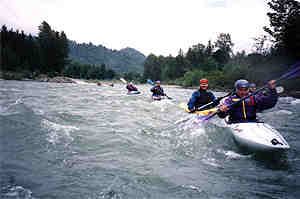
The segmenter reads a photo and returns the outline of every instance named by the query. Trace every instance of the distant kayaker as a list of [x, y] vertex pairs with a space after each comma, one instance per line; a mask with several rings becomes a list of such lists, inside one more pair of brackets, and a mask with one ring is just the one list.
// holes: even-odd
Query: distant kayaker
[[249, 86], [249, 92], [252, 93], [256, 91], [256, 84], [254, 83], [250, 83]]
[[160, 81], [155, 81], [155, 86], [152, 87], [150, 91], [152, 92], [152, 95], [153, 99], [158, 98], [160, 98], [162, 96], [166, 96], [166, 94], [164, 92], [163, 88], [161, 86]]
[[138, 91], [138, 90], [135, 85], [131, 82], [129, 82], [126, 87], [128, 91], [129, 92], [134, 91]]
[[234, 95], [230, 96], [226, 99], [225, 98], [224, 104], [219, 107], [220, 112], [218, 114], [219, 118], [224, 118], [229, 114], [229, 123], [253, 122], [257, 122], [257, 117], [256, 113], [264, 110], [269, 109], [275, 106], [278, 100], [278, 95], [275, 88], [275, 79], [268, 82], [269, 86], [267, 91], [269, 95], [256, 94], [228, 108], [229, 105], [249, 95], [249, 84], [247, 80], [240, 79], [236, 81], [234, 86], [235, 86], [236, 93]]
[[[216, 98], [213, 93], [207, 90], [208, 88], [208, 80], [204, 78], [203, 77], [200, 81], [200, 88], [192, 94], [191, 98], [189, 100], [188, 104], [188, 109], [192, 112], [196, 111], [199, 107], [200, 107], [216, 100]], [[212, 103], [211, 105], [206, 107], [206, 109], [208, 109], [218, 105], [217, 102], [216, 103]]]

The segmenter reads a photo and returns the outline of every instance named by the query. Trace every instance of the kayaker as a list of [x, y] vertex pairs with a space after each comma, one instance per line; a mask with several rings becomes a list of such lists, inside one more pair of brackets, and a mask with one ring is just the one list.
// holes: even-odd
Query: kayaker
[[219, 118], [224, 118], [229, 114], [229, 123], [253, 122], [257, 122], [257, 117], [256, 113], [273, 107], [277, 104], [278, 96], [275, 87], [275, 79], [268, 82], [269, 86], [267, 91], [269, 95], [256, 94], [230, 107], [230, 110], [227, 106], [249, 95], [249, 84], [247, 80], [240, 79], [236, 81], [234, 86], [235, 86], [236, 93], [234, 95], [230, 96], [225, 100], [224, 104], [219, 107], [220, 112], [218, 114]]
[[163, 88], [161, 86], [160, 81], [155, 81], [155, 86], [152, 87], [150, 91], [152, 92], [152, 97], [157, 97], [166, 96], [166, 94], [164, 92]]
[[256, 84], [254, 83], [250, 83], [249, 86], [249, 92], [252, 93], [256, 91]]
[[137, 91], [139, 90], [135, 87], [137, 86], [134, 86], [132, 82], [129, 82], [126, 87], [128, 91], [129, 92], [133, 91]]
[[[192, 94], [191, 98], [189, 100], [188, 104], [188, 109], [192, 112], [196, 111], [198, 108], [211, 102], [216, 101], [216, 98], [212, 92], [208, 91], [207, 92], [208, 86], [208, 80], [204, 78], [203, 77], [200, 81], [200, 88]], [[206, 109], [209, 109], [219, 104], [216, 102], [211, 105], [206, 107]]]

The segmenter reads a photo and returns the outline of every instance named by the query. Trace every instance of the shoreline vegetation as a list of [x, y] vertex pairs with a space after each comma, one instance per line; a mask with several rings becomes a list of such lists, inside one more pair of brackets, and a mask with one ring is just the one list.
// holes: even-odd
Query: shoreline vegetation
[[[77, 79], [68, 77], [61, 75], [51, 77], [47, 75], [43, 74], [36, 75], [32, 74], [29, 75], [25, 73], [17, 72], [6, 72], [0, 71], [0, 80], [7, 80], [28, 81], [44, 82], [61, 83], [69, 83], [78, 84], [77, 80], [88, 83], [94, 83], [98, 85], [99, 86], [108, 86], [106, 85], [112, 86], [118, 82], [120, 82], [116, 79], [108, 80], [95, 80]], [[279, 96], [284, 97], [293, 97], [299, 99], [300, 99], [300, 90], [286, 91], [285, 89], [285, 91], [279, 94]], [[198, 86], [185, 86], [174, 84], [166, 84], [163, 86], [168, 87], [174, 87], [179, 88], [190, 89], [194, 90], [198, 89]], [[212, 90], [216, 92], [230, 92], [231, 90], [232, 89], [218, 87], [220, 88], [213, 88], [209, 89]]]

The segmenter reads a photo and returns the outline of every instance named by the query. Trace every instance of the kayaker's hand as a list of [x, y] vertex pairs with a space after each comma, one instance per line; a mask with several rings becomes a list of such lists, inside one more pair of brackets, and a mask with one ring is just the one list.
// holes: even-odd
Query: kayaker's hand
[[222, 112], [226, 112], [228, 109], [229, 108], [225, 105], [221, 105], [219, 108], [220, 111]]
[[193, 113], [197, 110], [195, 108], [189, 109], [189, 108], [187, 109], [191, 112], [188, 113]]
[[272, 90], [273, 89], [276, 87], [275, 80], [270, 80], [269, 82], [269, 86]]

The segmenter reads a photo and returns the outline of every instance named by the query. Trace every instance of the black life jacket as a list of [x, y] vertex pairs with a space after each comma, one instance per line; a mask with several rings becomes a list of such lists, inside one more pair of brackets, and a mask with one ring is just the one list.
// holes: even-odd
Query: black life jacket
[[206, 90], [199, 89], [198, 91], [200, 92], [200, 95], [197, 99], [195, 105], [196, 107], [200, 107], [213, 101], [214, 99], [214, 97], [212, 93], [211, 92], [207, 92]]

